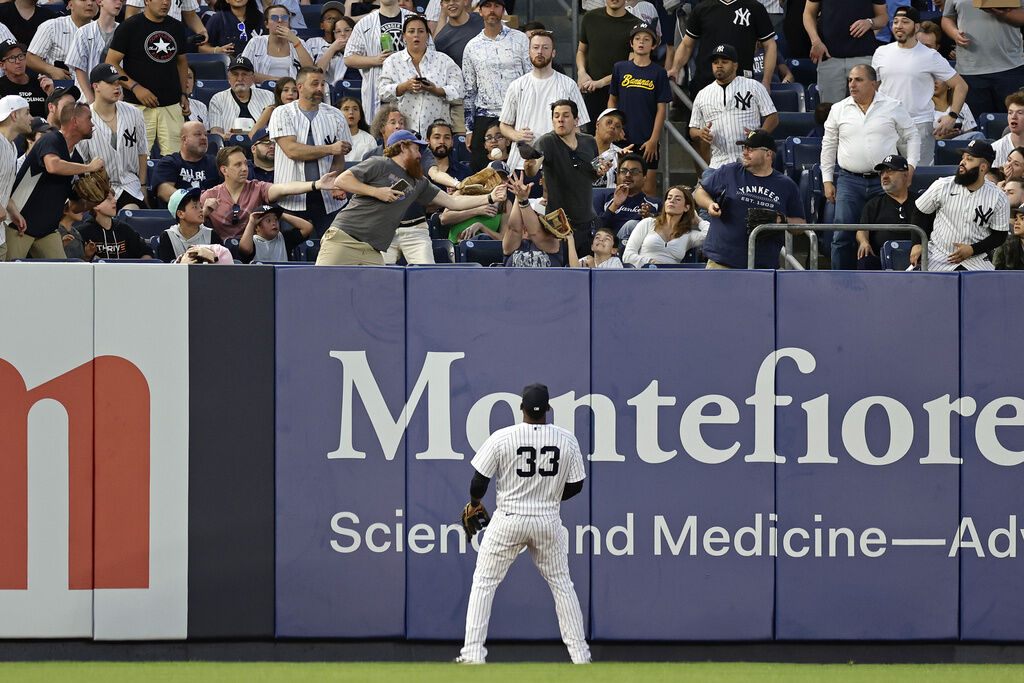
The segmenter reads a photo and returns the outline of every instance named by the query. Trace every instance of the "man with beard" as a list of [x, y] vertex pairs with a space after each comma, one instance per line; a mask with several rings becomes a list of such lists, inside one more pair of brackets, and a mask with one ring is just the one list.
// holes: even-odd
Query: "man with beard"
[[276, 151], [276, 144], [270, 138], [269, 132], [265, 127], [253, 132], [251, 148], [252, 159], [248, 162], [249, 168], [249, 178], [270, 183], [274, 183], [274, 163]]
[[276, 144], [274, 183], [305, 181], [310, 183], [310, 193], [281, 198], [280, 204], [285, 210], [303, 217], [314, 225], [314, 237], [321, 237], [342, 205], [346, 194], [336, 189], [314, 187], [314, 182], [330, 171], [342, 171], [345, 167], [345, 155], [351, 151], [351, 136], [348, 124], [343, 114], [336, 108], [324, 103], [325, 84], [323, 70], [317, 67], [303, 67], [298, 71], [296, 82], [299, 95], [297, 100], [277, 107], [271, 116], [269, 124], [270, 135]]
[[[591, 121], [577, 83], [567, 76], [554, 71], [551, 65], [555, 55], [553, 34], [546, 31], [537, 31], [530, 39], [530, 60], [533, 67], [531, 71], [512, 82], [507, 91], [500, 116], [501, 132], [508, 139], [515, 143], [531, 144], [542, 135], [551, 131], [553, 126], [549, 108], [555, 101], [570, 99], [575, 103], [580, 113], [579, 125], [585, 125]], [[523, 169], [523, 160], [516, 144], [513, 144], [507, 164], [511, 170]]]
[[196, 121], [189, 121], [182, 126], [181, 133], [180, 151], [163, 157], [157, 161], [150, 178], [150, 188], [164, 203], [168, 202], [175, 190], [193, 187], [205, 190], [217, 184], [219, 177], [214, 159], [206, 155], [208, 148], [208, 141], [205, 125]]
[[618, 163], [618, 183], [613, 194], [604, 205], [604, 211], [599, 217], [603, 226], [610, 228], [623, 242], [629, 239], [629, 235], [639, 220], [656, 215], [661, 203], [659, 199], [647, 196], [643, 191], [645, 168], [643, 158], [639, 155], [630, 153], [621, 156]]
[[[955, 130], [969, 87], [944, 58], [935, 51], [919, 43], [916, 38], [920, 17], [918, 10], [910, 6], [902, 6], [896, 9], [892, 22], [892, 29], [896, 42], [879, 47], [871, 60], [881, 82], [880, 92], [901, 102], [917, 127], [921, 143], [920, 165], [929, 166], [933, 164], [935, 136], [947, 136]], [[934, 123], [934, 105], [932, 99], [935, 81], [941, 81], [954, 91], [949, 113], [941, 118], [937, 127]]]
[[252, 62], [244, 56], [236, 56], [231, 60], [227, 74], [229, 88], [214, 95], [209, 102], [209, 118], [210, 132], [225, 137], [233, 133], [248, 133], [265, 108], [274, 104], [274, 97], [271, 91], [260, 88], [253, 88], [254, 76], [254, 68]]
[[[916, 209], [913, 222], [929, 235], [928, 271], [987, 270], [995, 269], [987, 255], [1004, 242], [1009, 225], [1009, 201], [1005, 193], [985, 177], [995, 158], [995, 152], [986, 140], [973, 140], [964, 148], [957, 151], [963, 155], [955, 176], [938, 179], [915, 201]], [[918, 243], [912, 248], [910, 258], [912, 265], [918, 265], [922, 246]]]
[[[888, 155], [882, 162], [875, 166], [875, 170], [881, 173], [880, 182], [884, 193], [871, 198], [865, 205], [861, 215], [860, 224], [907, 224], [913, 216], [914, 208], [909, 196], [910, 171], [907, 159], [898, 155]], [[882, 245], [888, 240], [907, 240], [907, 233], [896, 231], [857, 231], [856, 238], [858, 243], [857, 264], [858, 270], [881, 270], [881, 263], [879, 256]]]
[[351, 195], [351, 200], [338, 214], [322, 239], [316, 265], [384, 265], [382, 253], [390, 247], [403, 217], [413, 201], [425, 206], [432, 203], [454, 210], [465, 210], [505, 200], [505, 186], [500, 186], [487, 195], [473, 196], [452, 196], [440, 191], [425, 178], [420, 163], [421, 150], [427, 147], [427, 142], [417, 139], [410, 131], [400, 130], [389, 135], [383, 157], [372, 157], [345, 171], [337, 178], [335, 186]]
[[453, 141], [452, 126], [442, 119], [437, 119], [427, 129], [427, 137], [428, 146], [436, 161], [438, 169], [460, 181], [471, 175], [470, 169], [464, 164], [453, 160], [451, 156]]
[[[879, 85], [873, 67], [862, 63], [849, 71], [848, 84], [851, 95], [833, 105], [825, 122], [820, 159], [825, 195], [828, 201], [835, 204], [835, 222], [841, 224], [857, 223], [867, 199], [882, 193], [875, 166], [888, 155], [899, 153], [903, 148], [911, 171], [918, 165], [920, 156], [920, 140], [917, 128], [900, 102], [877, 91]], [[852, 231], [838, 231], [833, 235], [831, 269], [854, 269], [856, 260], [855, 236]]]
[[64, 259], [65, 255], [58, 227], [65, 202], [73, 198], [72, 183], [74, 176], [104, 169], [103, 159], [96, 158], [85, 164], [75, 147], [81, 140], [91, 138], [93, 127], [90, 108], [84, 102], [64, 108], [61, 112], [61, 127], [40, 137], [29, 152], [16, 178], [11, 199], [25, 220], [21, 228], [6, 227], [9, 260], [25, 258], [29, 253], [35, 258]]

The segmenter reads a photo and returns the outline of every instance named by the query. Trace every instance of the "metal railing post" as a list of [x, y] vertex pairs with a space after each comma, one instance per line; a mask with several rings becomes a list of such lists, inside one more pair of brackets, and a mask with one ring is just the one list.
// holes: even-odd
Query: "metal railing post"
[[[783, 231], [793, 229], [809, 232], [815, 229], [838, 231], [905, 231], [919, 235], [921, 242], [921, 249], [920, 266], [921, 270], [927, 270], [928, 237], [924, 230], [915, 225], [907, 224], [881, 224], [871, 225], [849, 224], [786, 224], [775, 223], [759, 225], [752, 230], [748, 238], [748, 268], [753, 269], [755, 265], [756, 239], [761, 233]], [[815, 237], [812, 244], [812, 252], [814, 260], [814, 266], [816, 270], [817, 241]]]

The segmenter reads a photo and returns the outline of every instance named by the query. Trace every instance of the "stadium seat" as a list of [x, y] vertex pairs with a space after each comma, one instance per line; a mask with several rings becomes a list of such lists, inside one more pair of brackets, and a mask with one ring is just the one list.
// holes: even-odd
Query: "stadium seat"
[[818, 87], [816, 83], [812, 83], [806, 87], [806, 106], [808, 111], [814, 111], [820, 102], [820, 95]]
[[605, 204], [610, 199], [614, 192], [614, 188], [595, 188], [593, 191], [593, 206], [595, 213], [599, 216], [603, 213]]
[[298, 262], [315, 262], [319, 247], [319, 240], [307, 239], [295, 247], [291, 254], [292, 260]]
[[466, 144], [466, 136], [463, 134], [454, 135], [455, 137], [453, 144], [453, 151], [456, 161], [469, 165], [471, 162], [471, 155]]
[[441, 224], [440, 216], [441, 212], [436, 212], [429, 215], [427, 220], [429, 236], [433, 239], [447, 239], [449, 232], [448, 227]]
[[266, 80], [268, 81], [258, 82], [254, 83], [254, 86], [266, 90], [273, 92], [273, 91], [276, 86], [277, 81], [273, 80]]
[[670, 264], [653, 264], [649, 263], [642, 266], [643, 269], [690, 269], [697, 268], [702, 269], [706, 268], [706, 264], [698, 262], [685, 262]]
[[957, 165], [945, 165], [941, 166], [926, 166], [916, 168], [909, 188], [910, 196], [915, 197], [924, 191], [936, 180], [943, 177], [955, 175], [957, 169]]
[[988, 140], [994, 140], [1002, 138], [1004, 129], [1008, 126], [1007, 113], [984, 113], [976, 117], [979, 129], [985, 136]]
[[301, 12], [308, 30], [313, 30], [318, 35], [322, 35], [322, 31], [319, 30], [320, 22], [320, 5], [307, 5], [305, 6], [300, 6]]
[[813, 112], [796, 112], [778, 111], [779, 123], [771, 135], [777, 140], [784, 140], [787, 138], [797, 136], [805, 136], [815, 125]]
[[224, 140], [221, 135], [217, 134], [208, 133], [208, 146], [207, 155], [215, 156], [219, 150], [224, 147]]
[[101, 263], [144, 264], [164, 264], [160, 259], [154, 257], [151, 259], [98, 259], [94, 262]]
[[223, 146], [237, 146], [242, 147], [247, 157], [251, 158], [251, 139], [248, 135], [240, 133], [235, 133], [230, 135], [227, 139], [223, 141]]
[[502, 242], [498, 240], [464, 240], [458, 244], [458, 262], [465, 263], [478, 263], [484, 266], [488, 266], [502, 263], [504, 259], [502, 248]]
[[447, 239], [433, 239], [432, 244], [435, 263], [455, 263], [455, 248], [453, 243]]
[[812, 138], [790, 137], [785, 140], [783, 151], [783, 158], [786, 172], [794, 181], [798, 181], [800, 172], [820, 162], [820, 158], [822, 142], [822, 138]]
[[806, 100], [804, 86], [799, 83], [785, 83], [777, 82], [771, 84], [771, 88], [770, 95], [778, 111], [799, 112], [806, 112]]
[[227, 68], [230, 60], [226, 54], [197, 53], [188, 53], [186, 56], [188, 64], [195, 70], [195, 76], [197, 81], [222, 80], [227, 80]]
[[[789, 59], [785, 62], [793, 74], [795, 81], [808, 87], [814, 84], [816, 88], [817, 74], [817, 65], [813, 63], [809, 58], [802, 59]], [[808, 102], [808, 109], [810, 107]]]
[[362, 81], [355, 79], [344, 79], [337, 82], [331, 86], [332, 100], [335, 104], [343, 97], [353, 97], [361, 102], [361, 87]]
[[958, 165], [963, 155], [955, 150], [965, 147], [969, 141], [943, 140], [936, 140], [935, 144], [934, 161], [934, 165]]
[[237, 238], [229, 238], [224, 240], [223, 241], [223, 246], [228, 249], [234, 259], [239, 257], [239, 244], [240, 240]]
[[227, 89], [229, 86], [227, 80], [197, 80], [193, 91], [191, 97], [207, 105], [208, 106], [211, 98], [216, 93]]
[[914, 242], [907, 240], [902, 240], [900, 241], [886, 241], [882, 247], [880, 257], [883, 270], [893, 270], [906, 271], [910, 266], [910, 252]]
[[165, 230], [177, 222], [166, 209], [123, 209], [116, 214], [118, 219], [123, 221], [129, 225], [144, 239], [158, 236]]

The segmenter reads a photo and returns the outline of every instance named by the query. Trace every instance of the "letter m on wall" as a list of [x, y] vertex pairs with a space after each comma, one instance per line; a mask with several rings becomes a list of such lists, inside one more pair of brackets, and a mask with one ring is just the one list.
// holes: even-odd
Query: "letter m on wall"
[[[28, 553], [29, 535], [29, 413], [38, 402], [50, 399], [59, 403], [67, 413], [69, 476], [68, 588], [73, 591], [100, 588], [148, 588], [149, 577], [150, 395], [147, 380], [135, 365], [120, 357], [102, 356], [29, 390], [17, 368], [0, 358], [0, 532], [0, 590], [27, 590], [29, 581]], [[35, 422], [34, 429], [56, 428]]]

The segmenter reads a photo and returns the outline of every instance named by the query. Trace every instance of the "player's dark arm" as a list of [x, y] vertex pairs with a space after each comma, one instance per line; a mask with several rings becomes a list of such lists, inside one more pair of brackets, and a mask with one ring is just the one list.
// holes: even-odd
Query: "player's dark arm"
[[970, 245], [974, 254], [981, 254], [991, 252], [1003, 243], [1007, 234], [1001, 231], [992, 231], [990, 235], [976, 243]]
[[570, 499], [579, 493], [583, 487], [583, 480], [575, 482], [567, 482], [564, 487], [561, 499], [563, 501]]
[[470, 498], [474, 505], [479, 505], [488, 488], [490, 479], [481, 474], [476, 470], [470, 484]]
[[[932, 232], [935, 217], [935, 213], [926, 213], [922, 211], [915, 205], [911, 223], [923, 229], [930, 238]], [[921, 244], [920, 236], [915, 232], [912, 238], [914, 244]]]
[[773, 112], [765, 117], [764, 118], [761, 124], [762, 129], [770, 133], [775, 130], [779, 123], [779, 117], [777, 113]]

